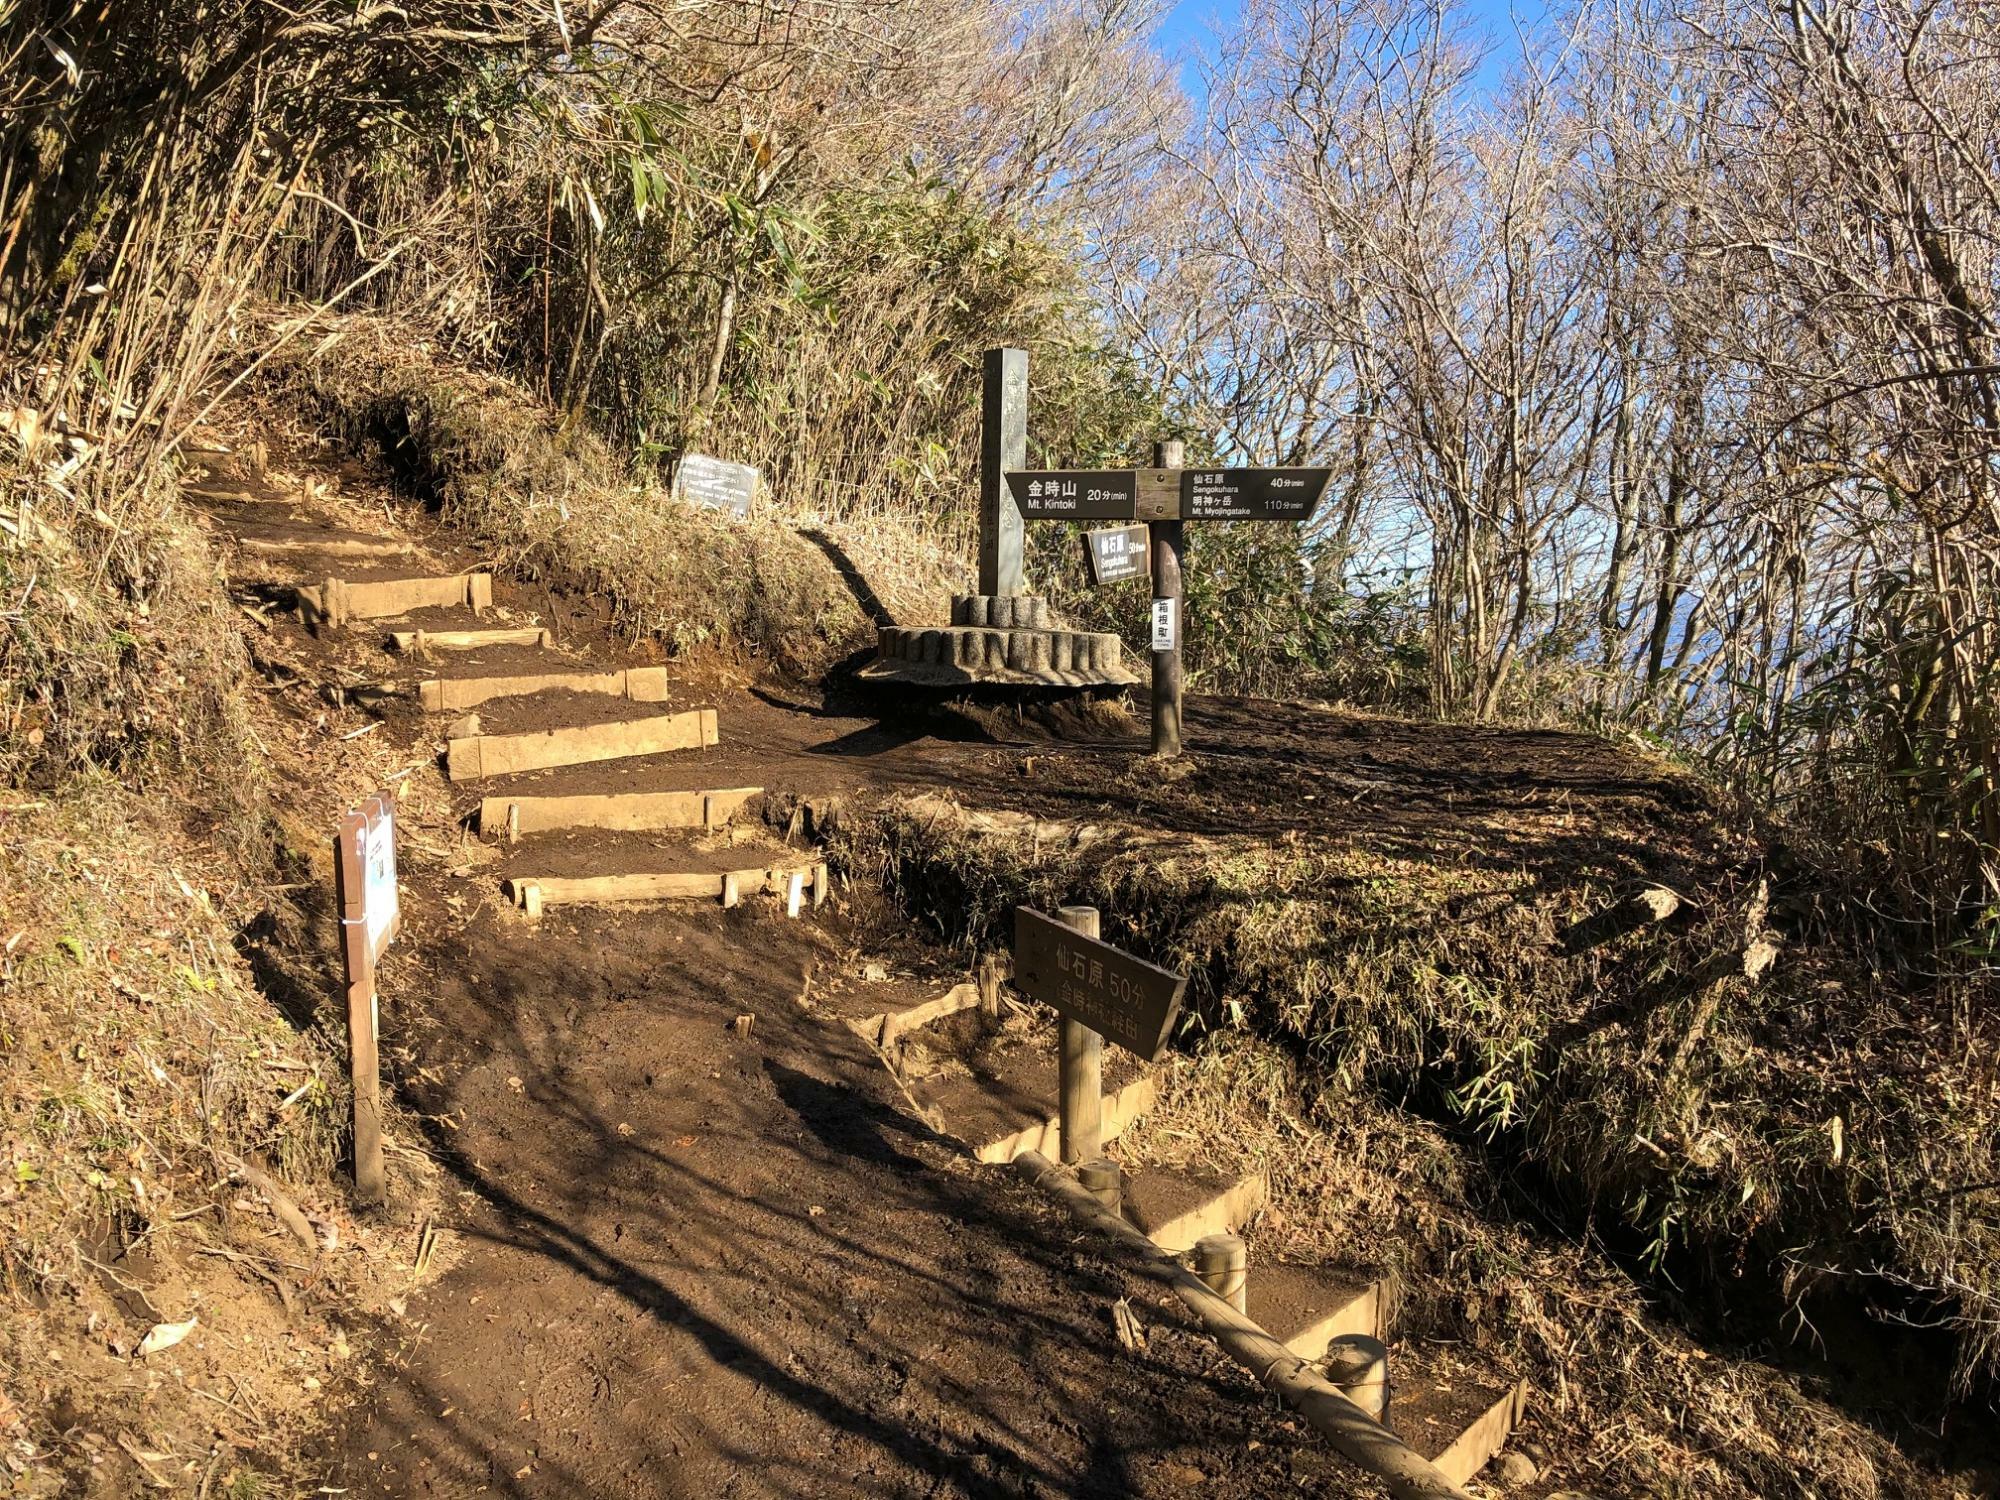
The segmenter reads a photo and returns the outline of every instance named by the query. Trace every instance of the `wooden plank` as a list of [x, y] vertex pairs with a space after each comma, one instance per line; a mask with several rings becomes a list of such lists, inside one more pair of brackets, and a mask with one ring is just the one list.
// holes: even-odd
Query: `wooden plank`
[[479, 827], [484, 834], [506, 827], [510, 809], [518, 811], [518, 831], [523, 834], [583, 827], [619, 831], [644, 831], [675, 828], [721, 826], [764, 790], [760, 786], [733, 789], [542, 797], [502, 796], [484, 798], [479, 809]]
[[394, 617], [427, 607], [470, 607], [476, 612], [491, 605], [491, 577], [485, 573], [354, 582], [329, 577], [322, 585], [301, 585], [297, 590], [300, 613], [309, 623], [343, 624], [349, 619]]
[[718, 743], [716, 713], [711, 708], [598, 725], [568, 726], [540, 732], [450, 739], [447, 752], [447, 778], [455, 781], [712, 746]]
[[794, 875], [810, 874], [811, 864], [802, 864], [704, 872], [648, 872], [573, 878], [539, 877], [513, 877], [505, 883], [506, 892], [517, 906], [527, 906], [530, 891], [537, 892], [541, 906], [549, 905], [723, 898], [732, 881], [738, 893], [783, 892]]
[[418, 683], [421, 704], [429, 711], [451, 711], [467, 709], [496, 698], [530, 695], [547, 691], [567, 691], [620, 696], [636, 702], [665, 702], [669, 693], [665, 667], [653, 666], [598, 672], [562, 672], [471, 678], [435, 679]]
[[891, 1012], [882, 1017], [878, 1031], [879, 1043], [885, 1050], [908, 1034], [934, 1022], [965, 1010], [976, 1008], [981, 1004], [981, 992], [977, 983], [962, 983], [953, 987], [943, 996], [900, 1012]]
[[297, 537], [281, 538], [237, 538], [237, 545], [244, 551], [261, 555], [313, 554], [357, 558], [389, 558], [408, 554], [413, 549], [407, 544], [386, 539], [346, 537], [322, 538]]
[[[970, 1144], [975, 1160], [990, 1164], [1006, 1164], [1029, 1150], [1046, 1154], [1060, 1148], [1060, 1118], [1052, 1113], [1043, 1120], [994, 1139]], [[1142, 1076], [1103, 1096], [1100, 1119], [1101, 1141], [1108, 1142], [1116, 1138], [1127, 1126], [1152, 1109], [1157, 1099], [1157, 1088], [1150, 1076]]]
[[1500, 1451], [1524, 1414], [1528, 1383], [1523, 1378], [1513, 1385], [1469, 1426], [1441, 1453], [1431, 1461], [1457, 1484], [1464, 1485]]
[[422, 631], [392, 632], [389, 638], [392, 649], [404, 653], [421, 653], [427, 650], [474, 650], [494, 646], [519, 646], [545, 648], [553, 646], [552, 631], [540, 628], [457, 631]]

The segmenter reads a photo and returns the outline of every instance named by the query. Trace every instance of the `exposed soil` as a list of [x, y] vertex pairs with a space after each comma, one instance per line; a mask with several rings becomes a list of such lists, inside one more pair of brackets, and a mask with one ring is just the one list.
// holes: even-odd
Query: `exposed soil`
[[[431, 1145], [464, 1189], [451, 1271], [410, 1315], [405, 1351], [353, 1424], [338, 1470], [363, 1492], [397, 1495], [671, 1496], [974, 1495], [1242, 1495], [1367, 1493], [1353, 1475], [1131, 1279], [1100, 1261], [1001, 1172], [968, 1173], [958, 1152], [911, 1122], [886, 1074], [860, 1040], [800, 1002], [829, 945], [812, 930], [766, 911], [554, 915], [535, 930], [487, 907], [457, 934], [422, 933], [393, 987], [426, 997], [418, 1055], [452, 1081], [409, 1091], [436, 1119]], [[1119, 1350], [1107, 1312], [1118, 1296], [1131, 1296], [1152, 1336], [1143, 1354]], [[744, 1012], [757, 1017], [747, 1039], [728, 1024]]]
[[[405, 932], [383, 975], [394, 1090], [457, 1193], [443, 1213], [445, 1276], [381, 1329], [400, 1352], [351, 1401], [323, 1463], [329, 1484], [393, 1496], [997, 1495], [1362, 1494], [1372, 1489], [1215, 1353], [1151, 1288], [1106, 1262], [1008, 1175], [913, 1121], [913, 1109], [949, 1096], [955, 1135], [1026, 1124], [1054, 1098], [1047, 1052], [952, 1046], [982, 1022], [968, 1015], [912, 1044], [907, 1092], [844, 1022], [932, 998], [956, 977], [942, 960], [872, 926], [873, 892], [850, 890], [820, 915], [788, 923], [774, 905], [559, 909], [533, 927], [499, 895], [499, 876], [732, 867], [781, 857], [784, 812], [935, 790], [979, 808], [1181, 839], [1284, 841], [1291, 833], [1428, 862], [1520, 870], [1555, 885], [1644, 877], [1696, 889], [1721, 853], [1689, 783], [1626, 749], [1568, 733], [1419, 725], [1303, 705], [1197, 698], [1189, 705], [1186, 760], [1165, 768], [1145, 756], [1144, 716], [1079, 702], [1015, 708], [907, 691], [751, 683], [726, 664], [677, 662], [667, 705], [563, 693], [479, 705], [486, 734], [608, 723], [714, 706], [720, 746], [447, 786], [434, 761], [447, 721], [402, 699], [333, 711], [338, 733], [365, 735], [406, 779]], [[494, 611], [435, 610], [315, 636], [277, 609], [255, 645], [300, 718], [330, 716], [297, 686], [645, 663], [590, 604], [500, 579]], [[705, 789], [762, 786], [772, 824], [719, 833], [541, 835], [512, 850], [472, 845], [463, 825], [482, 797]], [[381, 651], [389, 629], [552, 624], [559, 653], [502, 648], [400, 660]], [[399, 505], [384, 524], [427, 545], [419, 563], [318, 568], [358, 580], [478, 567], [425, 517]], [[281, 603], [290, 559], [244, 559], [254, 598]], [[1446, 1347], [1421, 1362], [1472, 1404], [1489, 1396]], [[1124, 1295], [1153, 1335], [1144, 1351], [1120, 1348], [1108, 1310]], [[313, 497], [301, 514], [351, 525], [369, 511]], [[1331, 1294], [1328, 1280], [1273, 1276], [1300, 1304]], [[291, 771], [299, 798], [331, 810], [337, 791]]]

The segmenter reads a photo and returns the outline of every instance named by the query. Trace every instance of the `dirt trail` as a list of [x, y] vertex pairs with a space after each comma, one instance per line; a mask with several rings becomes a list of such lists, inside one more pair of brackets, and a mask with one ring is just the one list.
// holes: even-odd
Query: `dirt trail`
[[[470, 840], [461, 822], [485, 794], [764, 785], [777, 805], [793, 796], [859, 796], [953, 783], [1018, 788], [1025, 748], [885, 726], [791, 693], [679, 680], [667, 706], [536, 697], [481, 706], [488, 721], [514, 730], [714, 704], [722, 720], [718, 748], [451, 786], [433, 758], [446, 718], [354, 687], [491, 671], [477, 656], [398, 660], [381, 650], [391, 621], [313, 635], [283, 611], [289, 581], [449, 572], [479, 565], [415, 515], [360, 503], [350, 494], [292, 506], [287, 536], [370, 529], [419, 543], [409, 562], [383, 571], [311, 557], [238, 559], [246, 598], [273, 606], [253, 649], [306, 739], [335, 734], [349, 757], [357, 735], [401, 779], [405, 932], [381, 968], [385, 1049], [404, 1123], [391, 1160], [393, 1213], [428, 1212], [407, 1189], [413, 1150], [441, 1167], [439, 1279], [382, 1318], [376, 1343], [391, 1355], [348, 1391], [317, 1466], [329, 1486], [385, 1496], [1162, 1495], [1370, 1494], [1370, 1487], [1185, 1324], [1176, 1303], [1100, 1258], [1040, 1199], [915, 1122], [877, 1057], [812, 990], [854, 990], [871, 968], [847, 902], [792, 922], [779, 903], [558, 910], [533, 925], [501, 897], [498, 873], [534, 851], [573, 859], [586, 840], [551, 836], [504, 854]], [[496, 612], [423, 611], [425, 628], [555, 623], [565, 661], [617, 667], [634, 659], [581, 612], [500, 581]], [[701, 834], [601, 840], [612, 862], [699, 855]], [[350, 765], [334, 789], [295, 769], [292, 793], [331, 824], [335, 797], [360, 794]], [[1126, 1296], [1151, 1334], [1143, 1351], [1121, 1348], [1110, 1312]], [[322, 683], [346, 704], [329, 724]], [[239, 516], [218, 503], [217, 526], [228, 534]]]
[[[553, 916], [536, 932], [489, 910], [467, 927], [455, 952], [437, 943], [393, 975], [396, 988], [428, 996], [424, 1056], [453, 1079], [419, 1102], [457, 1127], [437, 1126], [433, 1143], [464, 1192], [451, 1271], [409, 1316], [418, 1328], [341, 1453], [341, 1477], [376, 1494], [569, 1496], [1076, 1495], [1277, 1495], [1305, 1481], [1342, 1494], [1353, 1477], [1145, 1292], [1093, 1257], [1000, 1173], [969, 1171], [956, 1149], [911, 1123], [885, 1073], [858, 1038], [800, 1001], [829, 944], [770, 911]], [[1109, 1307], [1130, 1294], [1153, 1333], [1148, 1352], [1126, 1356], [1110, 1333]], [[742, 1012], [757, 1017], [747, 1039], [729, 1025]]]

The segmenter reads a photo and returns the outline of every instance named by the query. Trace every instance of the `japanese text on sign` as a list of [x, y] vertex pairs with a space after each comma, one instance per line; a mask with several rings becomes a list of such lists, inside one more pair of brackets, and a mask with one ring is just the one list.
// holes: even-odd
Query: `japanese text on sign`
[[1015, 982], [1023, 991], [1111, 1041], [1149, 1060], [1158, 1057], [1178, 1012], [1186, 980], [1101, 941], [1086, 938], [1030, 907], [1016, 910]]
[[1146, 526], [1140, 525], [1086, 532], [1086, 556], [1094, 584], [1101, 585], [1147, 576], [1150, 572], [1149, 539]]
[[675, 496], [706, 509], [730, 511], [740, 518], [748, 519], [761, 483], [760, 471], [754, 467], [691, 452], [684, 455], [676, 466], [673, 487]]

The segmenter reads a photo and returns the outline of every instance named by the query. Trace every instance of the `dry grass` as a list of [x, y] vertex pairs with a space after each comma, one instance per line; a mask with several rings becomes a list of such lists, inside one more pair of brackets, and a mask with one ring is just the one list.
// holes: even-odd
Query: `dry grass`
[[[327, 1389], [344, 1375], [349, 1351], [341, 1324], [357, 1302], [375, 1299], [398, 1258], [348, 1216], [337, 1176], [346, 1137], [345, 1069], [334, 1037], [277, 1007], [237, 945], [239, 933], [272, 908], [265, 886], [203, 834], [184, 831], [164, 808], [97, 777], [42, 799], [11, 797], [0, 828], [5, 957], [0, 960], [0, 1467], [20, 1495], [68, 1494], [88, 1470], [132, 1474], [117, 1450], [131, 1442], [172, 1486], [190, 1494], [205, 1475], [220, 1494], [286, 1473]], [[322, 1251], [308, 1256], [234, 1175], [245, 1161], [271, 1170], [315, 1224]], [[192, 1319], [199, 1327], [169, 1355], [141, 1359], [136, 1349], [153, 1324]]]
[[434, 504], [503, 570], [609, 600], [624, 631], [659, 638], [675, 653], [716, 650], [758, 657], [793, 677], [812, 678], [873, 645], [875, 627], [840, 571], [843, 553], [884, 589], [882, 603], [902, 619], [938, 614], [952, 588], [965, 588], [966, 564], [943, 545], [883, 515], [848, 523], [822, 519], [810, 496], [780, 495], [748, 524], [671, 501], [658, 487], [629, 478], [601, 442], [562, 425], [516, 383], [435, 358], [382, 319], [339, 319], [317, 344], [271, 363], [269, 388], [291, 399], [358, 451], [377, 447], [405, 487]]

